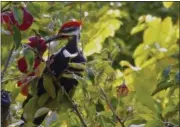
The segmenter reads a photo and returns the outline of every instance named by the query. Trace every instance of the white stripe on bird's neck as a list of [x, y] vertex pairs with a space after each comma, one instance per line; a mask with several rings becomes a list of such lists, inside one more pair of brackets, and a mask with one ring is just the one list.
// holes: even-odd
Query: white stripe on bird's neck
[[78, 52], [71, 54], [68, 50], [64, 49], [63, 51], [63, 55], [66, 57], [74, 58], [75, 57], [78, 55]]

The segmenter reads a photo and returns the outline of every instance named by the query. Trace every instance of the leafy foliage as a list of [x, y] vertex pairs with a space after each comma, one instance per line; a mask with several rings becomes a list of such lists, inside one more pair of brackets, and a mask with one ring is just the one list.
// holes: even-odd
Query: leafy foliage
[[[179, 91], [180, 75], [179, 68], [179, 34], [178, 3], [174, 2], [150, 2], [152, 4], [139, 2], [12, 2], [7, 5], [7, 2], [2, 2], [2, 7], [8, 5], [3, 10], [13, 6], [13, 14], [20, 25], [23, 21], [22, 11], [18, 10], [17, 5], [26, 5], [27, 11], [33, 15], [34, 21], [30, 28], [23, 32], [19, 30], [17, 26], [12, 27], [13, 36], [5, 24], [2, 24], [1, 30], [2, 44], [2, 59], [1, 66], [3, 71], [11, 46], [14, 45], [15, 49], [10, 60], [5, 76], [1, 82], [2, 88], [11, 92], [12, 103], [11, 107], [12, 117], [11, 125], [19, 120], [23, 110], [27, 110], [26, 118], [30, 119], [34, 116], [49, 112], [49, 114], [42, 125], [53, 127], [62, 126], [75, 127], [81, 126], [81, 122], [78, 116], [73, 112], [70, 103], [56, 103], [58, 99], [64, 102], [69, 101], [60, 90], [56, 96], [55, 92], [55, 88], [51, 85], [53, 81], [50, 75], [46, 74], [42, 75], [46, 63], [41, 62], [36, 69], [36, 77], [43, 76], [47, 93], [39, 97], [33, 97], [23, 109], [21, 107], [25, 99], [16, 83], [25, 75], [20, 73], [17, 67], [17, 61], [21, 55], [23, 49], [23, 54], [28, 65], [28, 69], [32, 70], [33, 64], [33, 60], [36, 55], [31, 49], [24, 49], [22, 45], [27, 43], [30, 36], [39, 34], [45, 39], [57, 34], [60, 27], [63, 23], [71, 19], [81, 19], [83, 23], [80, 46], [86, 56], [88, 61], [87, 65], [70, 63], [69, 66], [87, 70], [82, 78], [76, 75], [63, 75], [77, 79], [79, 83], [72, 99], [77, 103], [79, 111], [89, 127], [114, 127], [140, 125], [147, 127], [162, 127], [167, 125], [167, 123], [172, 123], [174, 126], [179, 124]], [[46, 59], [50, 55], [55, 52], [66, 43], [60, 40], [49, 45], [50, 50], [46, 51], [42, 58]], [[36, 85], [35, 81], [29, 83], [31, 86], [31, 92], [35, 91], [32, 87]], [[48, 101], [49, 97], [54, 98], [48, 103], [47, 108], [42, 106]], [[120, 123], [115, 115], [121, 119]], [[56, 111], [57, 106], [61, 108]], [[53, 107], [56, 110], [50, 111]], [[34, 109], [39, 109], [36, 113]], [[33, 124], [29, 122], [29, 127]], [[104, 91], [105, 97], [102, 91]]]

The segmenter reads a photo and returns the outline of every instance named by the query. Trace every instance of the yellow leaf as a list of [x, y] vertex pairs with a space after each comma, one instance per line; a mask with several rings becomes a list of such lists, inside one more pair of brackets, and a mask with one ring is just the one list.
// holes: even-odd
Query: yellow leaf
[[170, 8], [172, 6], [173, 2], [163, 2], [164, 7], [166, 8]]
[[125, 66], [130, 67], [132, 65], [127, 61], [120, 61], [120, 64], [123, 68]]
[[35, 71], [35, 75], [39, 77], [41, 76], [45, 68], [45, 63], [43, 62], [42, 61], [38, 67], [37, 67]]
[[76, 69], [81, 69], [82, 70], [86, 69], [86, 65], [82, 63], [69, 63], [69, 66]]
[[101, 22], [102, 22], [101, 20], [106, 20], [106, 22], [102, 24], [97, 23], [97, 24], [94, 25], [99, 27], [96, 32], [91, 34], [91, 31], [95, 31], [93, 30], [96, 28], [94, 28], [91, 30], [90, 29], [89, 35], [93, 35], [87, 44], [85, 45], [84, 50], [85, 56], [89, 56], [93, 54], [94, 53], [99, 53], [101, 51], [102, 47], [102, 45], [107, 37], [111, 36], [113, 37], [115, 33], [116, 30], [120, 28], [121, 22], [118, 20], [114, 18], [110, 18], [106, 16], [107, 19], [105, 19], [101, 18], [100, 21]]
[[157, 42], [159, 36], [160, 30], [161, 19], [158, 18], [154, 20], [149, 22], [148, 25], [148, 27], [145, 31], [143, 37], [143, 42], [147, 44], [154, 44], [152, 43]]

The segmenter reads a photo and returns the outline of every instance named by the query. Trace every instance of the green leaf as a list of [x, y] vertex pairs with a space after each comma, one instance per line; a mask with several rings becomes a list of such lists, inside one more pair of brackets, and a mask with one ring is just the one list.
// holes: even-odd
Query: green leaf
[[[15, 20], [19, 23], [17, 24], [20, 25], [23, 23], [23, 10], [21, 8], [13, 6], [13, 10], [12, 8]], [[25, 18], [26, 18], [26, 17], [25, 16]]]
[[38, 108], [37, 104], [38, 100], [38, 97], [33, 97], [25, 104], [24, 108], [24, 112], [23, 117], [28, 121], [32, 121], [34, 117], [34, 115], [36, 111]]
[[49, 108], [43, 107], [39, 109], [38, 109], [35, 114], [34, 118], [37, 118], [43, 115], [48, 113], [50, 110]]
[[53, 77], [52, 76], [48, 74], [44, 74], [43, 77], [43, 84], [45, 89], [51, 98], [52, 97], [54, 100], [56, 98], [56, 94], [55, 87], [53, 83]]
[[178, 114], [179, 105], [178, 104], [176, 105], [169, 105], [163, 110], [162, 115], [163, 117], [168, 119], [169, 118], [173, 116], [174, 114]]
[[33, 50], [27, 48], [23, 50], [23, 54], [25, 58], [26, 64], [27, 62], [28, 69], [27, 70], [31, 72], [32, 71], [33, 71], [34, 64], [35, 58], [35, 54]]
[[155, 108], [155, 104], [153, 99], [151, 95], [152, 87], [151, 88], [152, 83], [151, 85], [152, 82], [150, 82], [146, 83], [146, 82], [149, 78], [150, 77], [146, 76], [142, 78], [142, 75], [145, 75], [145, 73], [143, 70], [138, 73], [136, 73], [136, 82], [134, 82], [135, 84], [134, 83], [136, 90], [136, 97], [137, 101], [141, 102], [142, 104], [146, 106], [151, 110], [156, 112]]
[[40, 96], [38, 102], [38, 104], [41, 108], [44, 104], [45, 106], [45, 104], [49, 98], [49, 95], [46, 93]]
[[40, 4], [42, 3], [38, 2], [29, 2], [27, 5], [27, 10], [36, 18], [40, 18], [41, 12], [41, 8]]
[[149, 120], [145, 126], [146, 127], [163, 127], [164, 125], [162, 121], [158, 120], [151, 120], [150, 122]]
[[22, 40], [21, 36], [21, 33], [19, 29], [15, 26], [13, 26], [13, 38], [15, 45], [15, 49], [18, 49], [21, 43], [21, 38]]
[[112, 116], [114, 114], [110, 111], [106, 112], [108, 111], [103, 111], [99, 113], [101, 114], [99, 115], [101, 115], [108, 118]]
[[37, 91], [38, 91], [37, 87], [39, 80], [38, 78], [35, 78], [29, 82], [30, 92], [30, 93], [32, 96], [37, 95]]
[[174, 1], [170, 2], [171, 1], [167, 2], [163, 2], [164, 7], [166, 8], [170, 8], [172, 6], [173, 2]]
[[62, 91], [61, 89], [59, 90], [58, 91], [56, 100], [59, 102], [61, 101], [64, 95], [63, 89]]
[[165, 80], [162, 81], [157, 84], [157, 87], [152, 94], [152, 96], [153, 96], [159, 92], [168, 88], [174, 86], [173, 82]]
[[60, 113], [59, 118], [61, 121], [65, 120], [69, 120], [69, 117], [67, 112], [65, 113]]
[[11, 93], [11, 98], [12, 102], [14, 102], [16, 98], [19, 94], [20, 92], [20, 88], [19, 87], [14, 89], [13, 90]]

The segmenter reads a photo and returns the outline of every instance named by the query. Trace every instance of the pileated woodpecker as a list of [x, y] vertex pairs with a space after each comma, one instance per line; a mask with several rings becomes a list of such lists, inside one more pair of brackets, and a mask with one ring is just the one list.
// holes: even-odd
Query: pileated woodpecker
[[[68, 43], [57, 52], [53, 54], [50, 58], [50, 65], [47, 67], [45, 69], [42, 75], [50, 72], [51, 70], [51, 74], [55, 76], [58, 80], [61, 85], [68, 94], [69, 94], [71, 90], [77, 86], [78, 82], [76, 79], [64, 77], [58, 77], [63, 74], [67, 72], [76, 74], [82, 77], [81, 72], [85, 70], [83, 69], [76, 68], [68, 65], [70, 64], [68, 63], [80, 63], [85, 64], [86, 60], [86, 59], [83, 55], [82, 51], [78, 48], [78, 43], [80, 40], [80, 34], [81, 26], [81, 22], [77, 21], [71, 21], [64, 24], [63, 24], [58, 33], [58, 34], [60, 37], [60, 39], [67, 39], [68, 41]], [[47, 93], [47, 91], [44, 87], [43, 77], [41, 77], [38, 82], [37, 87], [37, 91], [36, 95], [31, 95], [29, 94], [23, 105], [23, 106], [27, 106], [26, 105], [33, 96], [37, 96], [40, 97], [46, 93]], [[36, 126], [40, 125], [46, 117], [47, 113], [32, 119], [33, 124]], [[55, 88], [56, 90], [56, 95], [59, 88], [57, 83], [55, 81], [53, 84]], [[22, 116], [22, 120], [26, 122], [28, 122], [25, 117], [26, 117], [26, 112], [24, 112]], [[50, 97], [48, 98], [52, 100], [52, 98]], [[22, 127], [25, 123], [21, 125]], [[47, 100], [46, 105], [48, 102]], [[48, 84], [51, 85], [53, 85], [52, 84]]]

